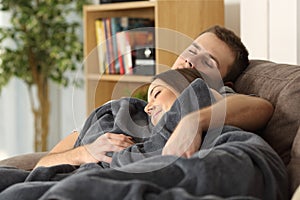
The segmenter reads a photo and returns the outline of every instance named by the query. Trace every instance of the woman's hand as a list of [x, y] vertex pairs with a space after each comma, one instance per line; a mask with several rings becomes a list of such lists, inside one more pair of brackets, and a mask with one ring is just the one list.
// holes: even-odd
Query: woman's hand
[[162, 151], [162, 155], [174, 155], [176, 156], [189, 158], [190, 157], [197, 151], [198, 151], [201, 145], [202, 139], [202, 129], [200, 125], [199, 113], [198, 112], [194, 112], [184, 117], [179, 123], [170, 137]]
[[90, 144], [84, 145], [84, 147], [86, 150], [86, 163], [89, 162], [96, 162], [103, 161], [111, 164], [112, 158], [106, 155], [107, 152], [117, 152], [122, 150], [134, 144], [131, 137], [122, 134], [110, 133], [106, 133], [97, 138], [95, 141]]

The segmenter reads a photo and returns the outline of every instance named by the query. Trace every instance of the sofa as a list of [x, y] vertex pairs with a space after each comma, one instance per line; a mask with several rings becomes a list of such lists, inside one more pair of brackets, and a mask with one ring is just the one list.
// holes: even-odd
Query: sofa
[[[264, 129], [257, 132], [260, 135], [269, 143], [282, 159], [286, 166], [288, 171], [290, 187], [290, 194], [293, 194], [300, 183], [300, 66], [284, 64], [280, 64], [264, 60], [251, 60], [248, 68], [240, 75], [235, 84], [235, 89], [238, 93], [247, 94], [252, 94], [269, 100], [273, 105], [275, 109], [272, 117]], [[11, 166], [27, 170], [31, 170], [39, 159], [47, 153], [45, 152], [39, 152], [37, 153], [33, 153], [20, 155], [0, 161], [0, 165]]]

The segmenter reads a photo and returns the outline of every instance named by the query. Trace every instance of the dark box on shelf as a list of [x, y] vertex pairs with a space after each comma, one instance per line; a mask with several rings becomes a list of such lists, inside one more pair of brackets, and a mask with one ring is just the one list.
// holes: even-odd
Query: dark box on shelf
[[136, 47], [133, 53], [133, 62], [134, 60], [133, 74], [142, 75], [154, 75], [155, 73], [155, 48], [152, 47], [154, 46], [136, 46]]

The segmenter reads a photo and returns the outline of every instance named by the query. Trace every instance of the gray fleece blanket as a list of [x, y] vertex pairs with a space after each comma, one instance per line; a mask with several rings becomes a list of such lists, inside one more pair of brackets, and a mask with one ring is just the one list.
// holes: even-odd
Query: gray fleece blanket
[[123, 133], [132, 136], [137, 143], [121, 152], [112, 154], [113, 160], [111, 164], [103, 163], [88, 163], [78, 167], [67, 165], [61, 165], [47, 168], [40, 167], [31, 172], [23, 171], [19, 169], [4, 167], [0, 169], [0, 199], [117, 199], [261, 199], [288, 199], [288, 183], [286, 169], [280, 158], [268, 144], [257, 135], [233, 127], [225, 126], [219, 130], [213, 130], [206, 133], [201, 149], [188, 159], [172, 156], [161, 156], [161, 150], [179, 121], [182, 117], [189, 113], [209, 105], [214, 102], [205, 83], [200, 79], [193, 82], [181, 95], [176, 101], [168, 113], [167, 112], [157, 126], [153, 127], [143, 109], [145, 102], [136, 99], [128, 98], [110, 102], [95, 110], [88, 119], [75, 146], [83, 145], [93, 141], [102, 134], [109, 132]]

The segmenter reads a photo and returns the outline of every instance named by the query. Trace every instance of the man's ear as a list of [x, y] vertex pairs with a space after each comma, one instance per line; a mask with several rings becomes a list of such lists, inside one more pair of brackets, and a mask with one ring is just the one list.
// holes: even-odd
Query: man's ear
[[224, 86], [227, 86], [233, 89], [234, 89], [234, 83], [232, 82], [226, 82], [225, 81]]

